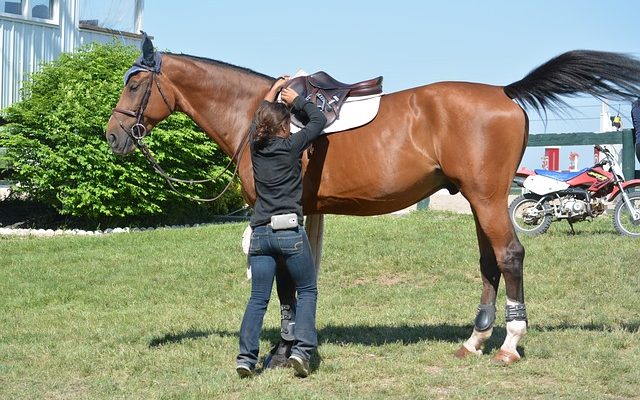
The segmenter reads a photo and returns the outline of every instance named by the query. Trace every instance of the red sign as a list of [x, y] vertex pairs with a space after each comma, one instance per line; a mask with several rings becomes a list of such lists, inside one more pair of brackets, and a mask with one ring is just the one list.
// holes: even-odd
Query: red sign
[[551, 171], [559, 171], [560, 169], [559, 164], [560, 160], [559, 151], [559, 147], [549, 147], [545, 148], [545, 157], [547, 157], [548, 161], [548, 167], [547, 169]]

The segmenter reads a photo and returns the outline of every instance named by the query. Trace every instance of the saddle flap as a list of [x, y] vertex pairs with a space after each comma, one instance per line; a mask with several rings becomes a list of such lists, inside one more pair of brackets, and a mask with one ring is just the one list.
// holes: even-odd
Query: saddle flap
[[[323, 113], [327, 120], [326, 126], [331, 125], [339, 116], [339, 111], [342, 104], [349, 94], [349, 89], [346, 88], [329, 90], [316, 87], [310, 81], [307, 76], [299, 76], [301, 77], [292, 78], [290, 83], [286, 86], [296, 91], [302, 97], [316, 105]], [[294, 116], [301, 124], [308, 122], [303, 116], [296, 113]]]
[[307, 93], [306, 76], [299, 76], [297, 77], [291, 78], [287, 84], [286, 83], [285, 87], [290, 88], [300, 95], [301, 96], [306, 97]]

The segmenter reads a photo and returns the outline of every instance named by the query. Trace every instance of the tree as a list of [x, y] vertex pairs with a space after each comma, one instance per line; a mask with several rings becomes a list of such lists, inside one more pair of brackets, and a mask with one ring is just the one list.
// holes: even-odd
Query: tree
[[[238, 180], [234, 182], [230, 191], [214, 203], [200, 204], [185, 200], [170, 190], [163, 179], [153, 171], [139, 151], [125, 158], [113, 155], [104, 137], [104, 129], [121, 92], [124, 73], [139, 54], [135, 48], [114, 43], [87, 45], [44, 66], [24, 83], [21, 101], [3, 110], [1, 117], [8, 123], [0, 133], [0, 147], [7, 147], [6, 156], [12, 167], [5, 176], [16, 184], [12, 187], [15, 193], [53, 207], [61, 214], [95, 220], [130, 217], [148, 218], [162, 215], [171, 220], [183, 216], [221, 214], [241, 207], [243, 203]], [[145, 140], [158, 161], [169, 174], [192, 178], [217, 177], [229, 159], [185, 114], [175, 114], [157, 126]], [[231, 177], [228, 172], [211, 184], [203, 185], [186, 185], [180, 189], [190, 196], [209, 197], [221, 191]]]

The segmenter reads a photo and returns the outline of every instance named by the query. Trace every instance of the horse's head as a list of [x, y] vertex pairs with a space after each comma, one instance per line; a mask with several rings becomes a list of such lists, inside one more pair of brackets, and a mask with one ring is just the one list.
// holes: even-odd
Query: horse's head
[[113, 111], [106, 128], [106, 137], [114, 153], [124, 155], [134, 151], [137, 145], [142, 139], [153, 127], [172, 113], [175, 106], [175, 96], [171, 88], [162, 77], [160, 73], [161, 63], [161, 55], [154, 51], [152, 41], [144, 33], [142, 45], [142, 54], [125, 75], [123, 91], [117, 104]]

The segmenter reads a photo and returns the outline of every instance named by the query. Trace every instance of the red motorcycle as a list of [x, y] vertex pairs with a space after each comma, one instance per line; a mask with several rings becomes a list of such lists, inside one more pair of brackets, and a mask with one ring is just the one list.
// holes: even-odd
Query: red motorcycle
[[609, 150], [598, 145], [594, 147], [604, 154], [604, 159], [592, 167], [573, 172], [557, 172], [537, 169], [533, 171], [525, 168], [519, 169], [513, 181], [528, 192], [513, 200], [509, 207], [509, 215], [517, 232], [533, 236], [545, 233], [554, 220], [567, 220], [573, 233], [573, 223], [594, 218], [602, 214], [613, 205], [613, 222], [616, 229], [623, 236], [640, 238], [640, 192], [636, 188], [640, 186], [640, 179], [625, 181], [621, 168]]

